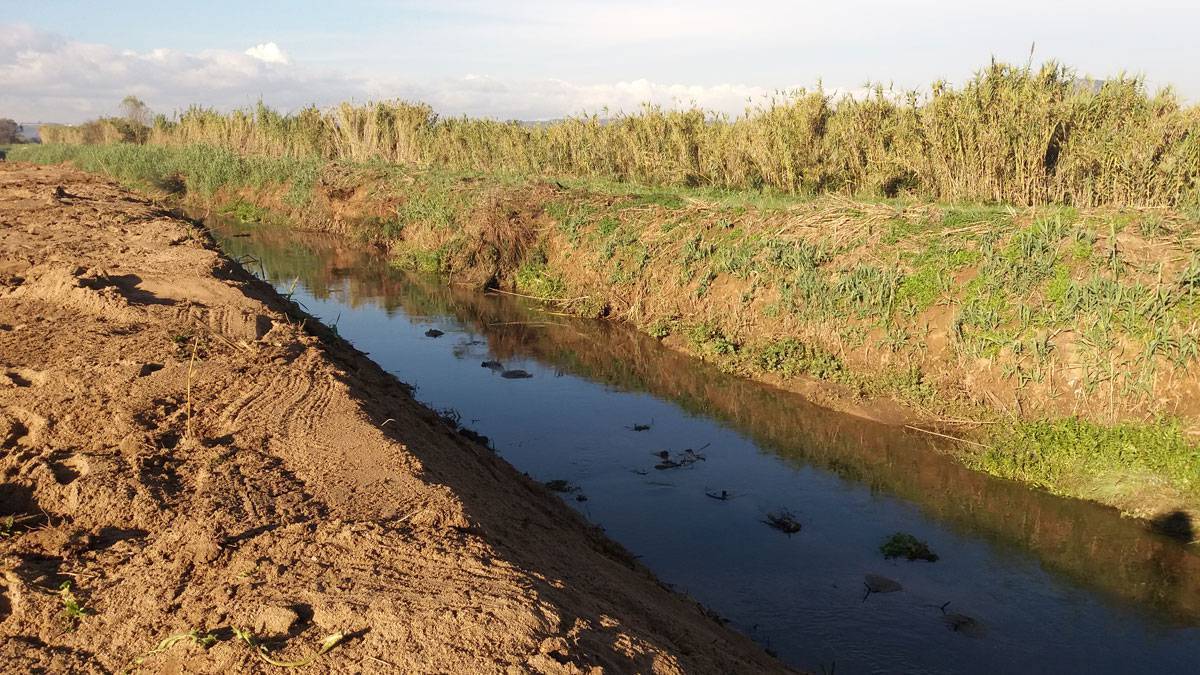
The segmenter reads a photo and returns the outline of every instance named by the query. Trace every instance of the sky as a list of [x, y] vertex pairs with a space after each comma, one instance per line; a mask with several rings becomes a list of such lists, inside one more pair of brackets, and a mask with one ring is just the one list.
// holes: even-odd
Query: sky
[[903, 88], [926, 88], [935, 79], [961, 83], [992, 58], [1022, 64], [1054, 59], [1097, 78], [1125, 72], [1144, 76], [1152, 89], [1171, 84], [1187, 101], [1200, 101], [1200, 0], [986, 0], [824, 0], [713, 2], [538, 0], [511, 2], [492, 0], [288, 2], [283, 0], [123, 1], [19, 0], [0, 14], [0, 118], [71, 123], [117, 112], [118, 101], [132, 92], [157, 112], [172, 115], [195, 103], [224, 110], [263, 102], [284, 110], [339, 102], [396, 99], [425, 101], [442, 114], [537, 120], [585, 112], [635, 110], [642, 102], [700, 107], [735, 114], [777, 92], [821, 85], [829, 92], [853, 92], [872, 81]]

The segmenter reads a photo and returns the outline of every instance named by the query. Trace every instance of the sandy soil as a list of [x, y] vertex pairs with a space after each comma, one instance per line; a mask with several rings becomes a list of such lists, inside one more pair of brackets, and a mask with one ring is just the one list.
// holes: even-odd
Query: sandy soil
[[[287, 318], [285, 302], [220, 255], [201, 229], [100, 178], [61, 167], [0, 165], [0, 668], [6, 672], [241, 672], [279, 669], [265, 662], [302, 660], [332, 634], [344, 637], [304, 669], [309, 672], [771, 672], [783, 668], [744, 637], [722, 626], [689, 599], [674, 593], [560, 501], [481, 446], [457, 434], [368, 359], [311, 324]], [[190, 631], [213, 638], [167, 640]]]

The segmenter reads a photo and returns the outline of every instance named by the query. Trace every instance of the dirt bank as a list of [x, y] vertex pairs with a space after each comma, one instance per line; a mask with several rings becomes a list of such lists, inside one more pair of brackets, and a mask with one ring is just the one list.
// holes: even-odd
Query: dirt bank
[[693, 602], [666, 589], [628, 555], [555, 498], [482, 447], [458, 435], [365, 357], [310, 324], [288, 318], [285, 302], [216, 253], [204, 232], [105, 180], [62, 167], [7, 166], [0, 169], [0, 602], [0, 661], [6, 671], [93, 671], [244, 672], [304, 658], [331, 636], [343, 637], [308, 667], [312, 672], [763, 672], [783, 669], [747, 639], [724, 628]]

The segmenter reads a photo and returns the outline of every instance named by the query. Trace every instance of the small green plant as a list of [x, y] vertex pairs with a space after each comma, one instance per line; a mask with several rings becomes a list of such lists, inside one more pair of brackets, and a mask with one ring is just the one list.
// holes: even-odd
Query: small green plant
[[522, 293], [544, 300], [562, 299], [566, 291], [566, 287], [560, 276], [552, 273], [543, 261], [527, 263], [517, 270], [515, 281], [517, 289]]
[[186, 632], [173, 635], [163, 639], [151, 650], [133, 660], [133, 665], [140, 665], [153, 656], [167, 651], [180, 642], [190, 642], [202, 648], [206, 649], [217, 641], [217, 637], [212, 633], [201, 633], [197, 628]]
[[689, 341], [694, 350], [703, 355], [728, 356], [736, 354], [739, 349], [739, 344], [726, 336], [720, 329], [708, 324], [700, 324], [690, 329], [688, 333]]
[[648, 334], [657, 339], [663, 339], [672, 334], [673, 326], [674, 322], [665, 318], [658, 318], [653, 321], [647, 329]]
[[939, 556], [931, 551], [927, 544], [908, 533], [899, 532], [892, 535], [881, 545], [880, 550], [886, 559], [899, 558], [904, 558], [911, 561], [922, 560], [933, 562], [938, 560]]
[[767, 345], [756, 352], [754, 362], [758, 369], [765, 372], [777, 373], [785, 377], [794, 377], [800, 374], [827, 380], [835, 380], [845, 372], [845, 368], [837, 356], [827, 351], [805, 343], [795, 338], [786, 338]]
[[244, 201], [238, 200], [223, 208], [221, 212], [243, 223], [262, 223], [268, 214], [266, 209]]
[[59, 587], [58, 592], [63, 608], [63, 616], [69, 630], [74, 630], [84, 618], [92, 612], [87, 607], [82, 604], [72, 590], [70, 581], [64, 581]]

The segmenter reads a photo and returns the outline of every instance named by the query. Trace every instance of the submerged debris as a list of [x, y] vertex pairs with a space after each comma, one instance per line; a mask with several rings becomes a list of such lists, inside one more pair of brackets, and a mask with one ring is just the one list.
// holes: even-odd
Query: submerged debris
[[799, 532], [801, 529], [801, 523], [788, 511], [786, 509], [768, 513], [762, 522], [789, 535]]
[[888, 593], [897, 592], [903, 590], [902, 585], [898, 582], [882, 575], [870, 574], [866, 574], [864, 578], [864, 584], [866, 591], [863, 599], [864, 603], [871, 593]]
[[435, 328], [431, 328], [425, 332], [425, 336], [432, 338], [437, 338], [445, 334], [444, 332]]
[[881, 545], [880, 550], [886, 559], [902, 557], [911, 561], [916, 560], [922, 560], [933, 562], [938, 560], [939, 556], [931, 550], [925, 542], [919, 540], [909, 533], [897, 532], [890, 537]]
[[466, 427], [459, 428], [459, 435], [486, 447], [490, 447], [490, 441], [489, 437]]
[[507, 379], [525, 379], [533, 377], [533, 375], [524, 370], [518, 369], [511, 370], [506, 370], [501, 373], [501, 377]]
[[955, 612], [944, 613], [943, 622], [951, 631], [960, 633], [968, 637], [977, 638], [983, 637], [984, 629], [983, 624], [973, 617], [963, 614]]
[[[660, 470], [673, 469], [691, 465], [700, 461], [706, 461], [706, 457], [697, 451], [690, 448], [687, 448], [672, 457], [668, 450], [662, 450], [655, 453], [661, 460], [654, 468]], [[701, 450], [708, 446], [707, 444], [701, 448]]]

